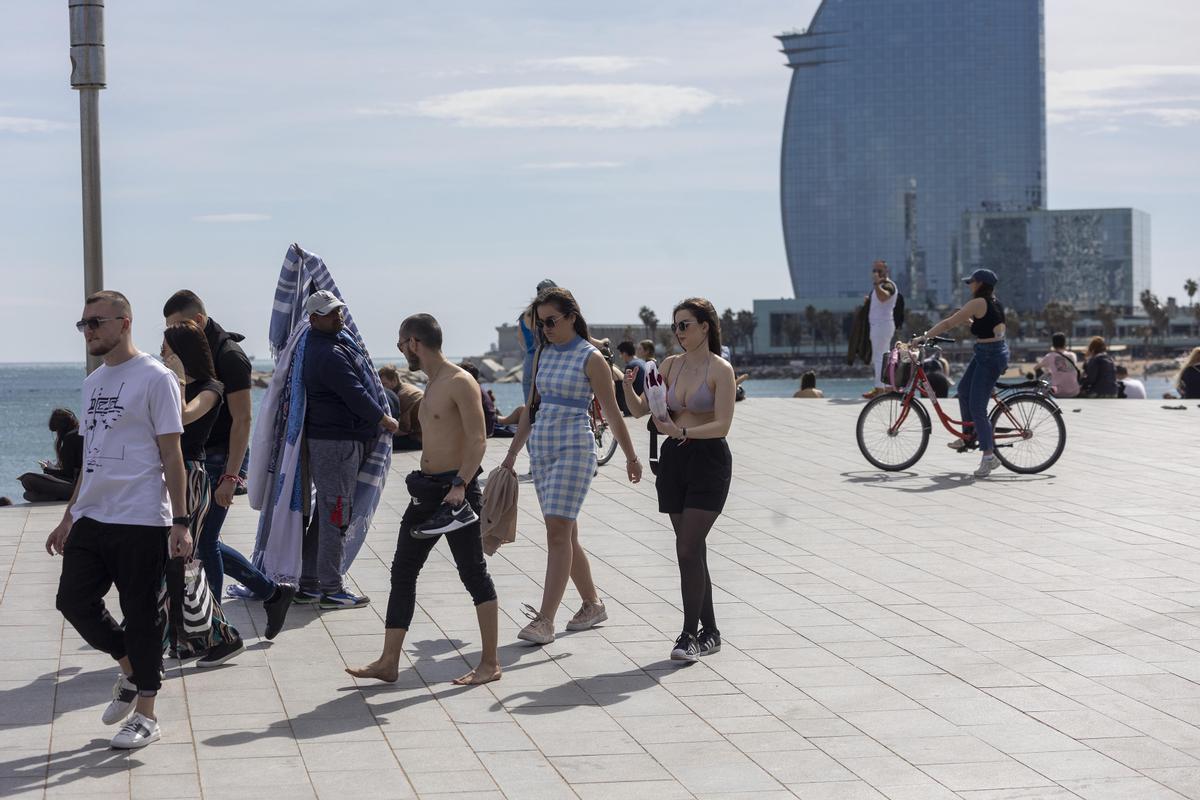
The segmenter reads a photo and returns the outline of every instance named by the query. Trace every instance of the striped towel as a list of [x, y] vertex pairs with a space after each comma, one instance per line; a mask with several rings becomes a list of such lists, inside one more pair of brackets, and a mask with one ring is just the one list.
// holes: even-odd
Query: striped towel
[[[304, 348], [309, 326], [303, 307], [305, 299], [316, 290], [327, 290], [344, 300], [322, 259], [292, 244], [285, 256], [275, 294], [269, 330], [269, 344], [277, 365], [257, 417], [248, 476], [250, 505], [261, 512], [253, 559], [256, 565], [275, 581], [296, 584], [300, 576], [303, 529], [303, 493], [312, 489], [301, 485], [300, 454], [305, 408], [302, 368]], [[362, 546], [379, 503], [390, 465], [392, 435], [385, 430], [379, 436], [358, 476], [352, 506], [352, 515], [346, 535], [342, 572], [346, 572]], [[381, 407], [388, 408], [384, 390], [348, 307], [344, 312], [345, 327], [342, 335], [355, 357], [365, 386], [372, 391]]]

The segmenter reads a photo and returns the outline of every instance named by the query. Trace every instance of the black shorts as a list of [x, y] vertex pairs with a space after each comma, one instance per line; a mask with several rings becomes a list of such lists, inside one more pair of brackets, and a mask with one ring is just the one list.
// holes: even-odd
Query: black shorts
[[682, 513], [685, 507], [721, 513], [727, 498], [731, 479], [732, 459], [726, 440], [722, 439], [692, 439], [684, 440], [668, 439], [661, 448], [656, 483], [660, 513]]

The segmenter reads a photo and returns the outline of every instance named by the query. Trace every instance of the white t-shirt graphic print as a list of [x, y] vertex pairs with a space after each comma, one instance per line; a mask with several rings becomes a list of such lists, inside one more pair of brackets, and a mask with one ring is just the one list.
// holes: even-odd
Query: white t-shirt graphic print
[[84, 460], [79, 493], [72, 510], [74, 520], [86, 517], [103, 523], [154, 526], [170, 526], [172, 514], [156, 436], [182, 432], [181, 399], [176, 375], [152, 357], [142, 353], [115, 367], [100, 365], [83, 383], [81, 433], [84, 438]]

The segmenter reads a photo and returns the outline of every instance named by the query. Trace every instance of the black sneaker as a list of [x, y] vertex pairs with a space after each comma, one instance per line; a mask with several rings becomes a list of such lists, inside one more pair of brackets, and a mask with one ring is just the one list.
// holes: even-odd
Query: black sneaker
[[209, 668], [218, 666], [225, 663], [245, 650], [245, 645], [240, 636], [234, 639], [220, 643], [210, 648], [206, 654], [195, 663], [197, 668]]
[[670, 659], [676, 661], [696, 662], [699, 658], [700, 652], [699, 644], [696, 636], [685, 631], [678, 638], [670, 655]]
[[296, 592], [296, 588], [286, 584], [279, 584], [272, 597], [263, 603], [267, 616], [267, 622], [264, 636], [268, 640], [273, 640], [282, 628]]
[[699, 649], [699, 654], [701, 657], [710, 655], [721, 651], [721, 639], [719, 631], [706, 629], [702, 629], [697, 638]]
[[317, 604], [320, 600], [322, 595], [320, 591], [310, 592], [302, 589], [295, 592], [292, 602], [296, 604], [307, 605]]
[[469, 503], [465, 502], [455, 509], [447, 504], [442, 504], [434, 514], [426, 521], [411, 529], [410, 534], [413, 538], [422, 539], [434, 538], [440, 535], [450, 533], [478, 522], [479, 517]]

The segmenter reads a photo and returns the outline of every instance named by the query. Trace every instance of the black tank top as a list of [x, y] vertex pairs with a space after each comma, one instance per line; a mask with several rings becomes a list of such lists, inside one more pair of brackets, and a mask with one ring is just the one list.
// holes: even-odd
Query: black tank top
[[971, 334], [976, 338], [990, 339], [996, 336], [993, 328], [1005, 322], [1005, 311], [1003, 305], [993, 297], [984, 298], [987, 305], [987, 311], [983, 317], [973, 320], [970, 329]]

